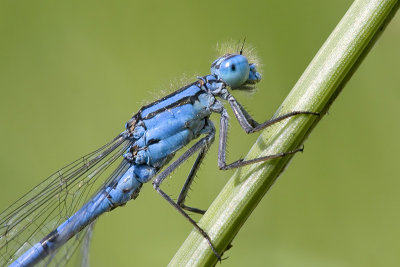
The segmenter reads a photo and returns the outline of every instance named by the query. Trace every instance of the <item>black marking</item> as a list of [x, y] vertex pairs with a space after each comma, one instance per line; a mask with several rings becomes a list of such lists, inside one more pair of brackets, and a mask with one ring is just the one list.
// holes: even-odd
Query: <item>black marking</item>
[[57, 230], [54, 230], [51, 232], [40, 241], [41, 245], [43, 249], [46, 254], [47, 255], [48, 255], [50, 251], [49, 242], [55, 242], [59, 236], [59, 234]]
[[143, 120], [147, 120], [152, 118], [158, 114], [162, 113], [166, 111], [175, 107], [181, 106], [187, 104], [192, 104], [196, 101], [198, 100], [198, 96], [205, 93], [203, 90], [201, 90], [196, 93], [196, 94], [189, 96], [184, 97], [174, 102], [169, 105], [152, 112], [147, 115]]
[[215, 67], [217, 63], [215, 63], [219, 60], [215, 60], [211, 65], [211, 68]]
[[236, 56], [236, 54], [227, 54], [223, 56], [224, 59], [217, 64], [214, 62], [213, 63], [211, 66], [212, 67], [216, 68], [214, 69], [219, 69], [222, 62], [224, 62], [226, 60]]
[[138, 113], [139, 113], [143, 110], [148, 108], [161, 102], [178, 94], [185, 90], [193, 85], [195, 85], [199, 82], [197, 81], [196, 81], [179, 89], [164, 97], [156, 101], [142, 107]]
[[141, 113], [140, 115], [140, 119], [141, 121], [137, 124], [138, 128], [139, 126], [143, 127], [146, 132], [147, 130], [147, 125], [146, 127], [145, 123], [143, 123], [142, 119], [144, 118], [141, 117]]
[[239, 54], [242, 55], [245, 43], [246, 39], [246, 37], [244, 37], [244, 38], [241, 49]]
[[129, 149], [129, 151], [132, 155], [136, 155], [138, 150], [139, 150], [138, 145], [131, 145]]
[[[199, 81], [196, 81], [181, 88], [162, 98], [147, 105], [141, 107], [141, 108], [136, 114], [132, 116], [131, 121], [134, 117], [136, 120], [137, 121], [145, 119], [148, 119], [149, 115], [149, 113], [144, 119], [142, 116], [142, 111], [161, 102], [178, 94], [190, 87], [194, 85], [195, 86], [196, 86], [201, 90], [203, 90]], [[205, 79], [206, 77], [207, 76], [202, 77]]]
[[140, 184], [136, 190], [132, 193], [131, 198], [132, 199], [136, 199], [138, 196], [140, 191], [143, 184], [141, 182]]
[[138, 120], [137, 121], [137, 117], [135, 114], [126, 124], [125, 126], [126, 128], [129, 132], [130, 133], [132, 133], [135, 128], [136, 124]]
[[131, 189], [123, 189], [122, 192], [124, 194], [128, 193], [130, 190]]
[[[108, 212], [111, 211], [117, 207], [113, 201], [112, 197], [109, 193], [105, 192], [103, 193], [108, 200], [109, 200], [110, 204], [109, 209], [107, 210]], [[113, 185], [113, 189], [115, 189], [117, 187], [118, 183], [115, 183], [114, 187]]]
[[156, 143], [160, 142], [160, 140], [158, 139], [149, 139], [151, 140], [147, 141], [147, 146], [149, 146]]
[[237, 56], [237, 54], [227, 54], [226, 53], [225, 58], [224, 60], [229, 59], [233, 57]]
[[140, 111], [133, 116], [137, 118], [137, 120], [142, 120], [141, 111], [142, 110], [138, 110]]
[[109, 208], [108, 212], [112, 211], [113, 210], [119, 206], [114, 205], [114, 203], [112, 203], [113, 205]]
[[199, 101], [198, 95], [199, 96], [198, 94], [194, 94], [196, 95], [190, 96], [189, 101], [191, 105], [192, 103], [192, 105], [197, 101]]

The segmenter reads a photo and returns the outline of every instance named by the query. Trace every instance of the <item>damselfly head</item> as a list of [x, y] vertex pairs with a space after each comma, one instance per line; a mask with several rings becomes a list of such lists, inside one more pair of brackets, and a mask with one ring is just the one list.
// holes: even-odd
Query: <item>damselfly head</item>
[[255, 84], [261, 80], [261, 75], [257, 72], [256, 65], [252, 63], [249, 63], [247, 57], [241, 54], [226, 54], [219, 58], [212, 63], [211, 68], [211, 74], [214, 75], [233, 89], [253, 89], [251, 85]]

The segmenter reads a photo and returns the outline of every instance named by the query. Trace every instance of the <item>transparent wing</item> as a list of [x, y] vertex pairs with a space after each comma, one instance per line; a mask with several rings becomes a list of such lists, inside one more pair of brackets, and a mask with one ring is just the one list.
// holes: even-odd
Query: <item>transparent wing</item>
[[65, 266], [69, 263], [70, 266], [80, 266], [84, 267], [89, 266], [89, 245], [95, 223], [97, 221], [94, 221], [81, 231], [72, 238], [65, 244], [60, 248], [51, 254], [45, 259], [37, 264], [36, 266], [44, 266], [42, 267], [51, 266]]
[[[94, 226], [97, 221], [96, 219], [86, 227], [72, 238], [65, 243], [65, 244], [55, 251], [41, 263], [37, 264], [40, 266], [65, 266], [68, 262], [72, 266], [89, 266], [89, 248]], [[127, 161], [123, 160], [116, 169], [112, 168], [113, 172], [108, 177], [104, 183], [93, 195], [96, 195], [107, 187], [112, 187], [118, 183], [119, 179], [128, 169], [130, 165]], [[83, 204], [87, 204], [86, 200]]]
[[[15, 202], [0, 214], [0, 267], [12, 262], [21, 255], [34, 244], [38, 242], [49, 233], [83, 206], [88, 199], [97, 192], [103, 190], [104, 186], [116, 180], [118, 176], [128, 168], [128, 164], [124, 161], [113, 169], [108, 167], [116, 165], [115, 161], [123, 154], [131, 143], [126, 137], [128, 133], [124, 132], [102, 147], [71, 163], [53, 174]], [[79, 242], [74, 241], [73, 237], [66, 245], [66, 249], [71, 242], [72, 247], [81, 242], [81, 236], [84, 236], [87, 230], [85, 230], [76, 238]], [[56, 254], [61, 254], [65, 257], [70, 254], [63, 248]], [[59, 253], [62, 249], [63, 253]]]
[[[69, 240], [65, 244], [55, 251], [54, 251], [44, 260], [37, 265], [40, 266], [64, 266], [68, 264], [66, 263], [71, 263], [70, 266], [89, 266], [89, 248], [94, 226], [97, 220], [95, 220]], [[112, 187], [117, 184], [120, 178], [128, 169], [130, 165], [127, 161], [123, 160], [116, 169], [112, 167], [109, 169], [113, 170], [104, 183], [93, 195], [96, 195], [107, 187]], [[81, 204], [85, 204], [88, 202], [85, 201]], [[124, 152], [126, 149], [124, 146]]]
[[[72, 238], [65, 244], [60, 248], [51, 254], [45, 259], [36, 266], [66, 266], [68, 262], [70, 266], [88, 266], [88, 255], [83, 254], [79, 255], [79, 250], [83, 250], [83, 246], [89, 246], [89, 244], [95, 222], [93, 222], [77, 234]], [[84, 252], [88, 253], [88, 249]]]
[[89, 249], [90, 243], [92, 236], [94, 226], [96, 222], [97, 221], [94, 221], [86, 228], [87, 230], [83, 238], [82, 237], [81, 248], [81, 266], [84, 267], [88, 267], [89, 265]]

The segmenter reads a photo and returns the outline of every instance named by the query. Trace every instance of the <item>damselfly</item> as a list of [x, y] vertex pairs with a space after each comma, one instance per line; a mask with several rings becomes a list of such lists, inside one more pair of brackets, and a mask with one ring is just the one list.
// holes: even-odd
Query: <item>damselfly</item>
[[[104, 146], [75, 161], [56, 172], [10, 206], [0, 214], [0, 265], [23, 266], [31, 266], [41, 262], [45, 264], [64, 264], [80, 243], [89, 239], [94, 221], [102, 214], [124, 205], [130, 200], [137, 197], [143, 184], [151, 181], [155, 190], [188, 220], [203, 236], [218, 259], [222, 252], [216, 250], [209, 236], [185, 211], [204, 214], [204, 210], [184, 205], [186, 196], [198, 168], [214, 139], [216, 131], [210, 117], [213, 112], [220, 115], [218, 166], [222, 171], [295, 153], [302, 149], [246, 160], [240, 159], [232, 163], [226, 163], [226, 145], [229, 117], [223, 104], [227, 102], [232, 109], [237, 120], [246, 133], [254, 133], [286, 118], [300, 114], [318, 114], [310, 111], [294, 111], [260, 124], [256, 122], [231, 94], [231, 90], [240, 89], [244, 90], [251, 89], [261, 80], [256, 64], [248, 61], [241, 48], [239, 53], [226, 54], [215, 60], [211, 66], [211, 74], [198, 78], [192, 83], [148, 105], [144, 106], [126, 123], [124, 131]], [[196, 153], [197, 157], [176, 202], [167, 195], [160, 187], [163, 181], [180, 165]], [[171, 161], [176, 153], [195, 139], [199, 140], [175, 160]], [[108, 169], [115, 161], [121, 161], [112, 172]], [[99, 186], [92, 194], [92, 186]]]

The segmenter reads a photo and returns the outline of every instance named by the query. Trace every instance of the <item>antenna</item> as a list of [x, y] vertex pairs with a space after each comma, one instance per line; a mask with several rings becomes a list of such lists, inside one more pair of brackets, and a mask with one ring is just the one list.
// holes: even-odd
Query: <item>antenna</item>
[[246, 39], [246, 37], [244, 37], [244, 38], [241, 49], [240, 48], [240, 53], [238, 54], [242, 55], [245, 43]]

